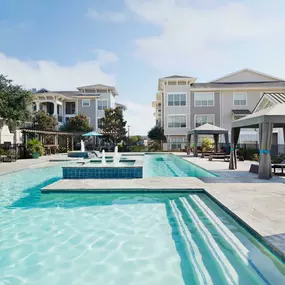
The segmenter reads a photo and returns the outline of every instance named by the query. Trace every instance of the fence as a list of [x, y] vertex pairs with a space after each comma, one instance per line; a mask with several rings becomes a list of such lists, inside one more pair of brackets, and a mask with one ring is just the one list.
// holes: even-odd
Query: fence
[[0, 144], [0, 154], [10, 153], [9, 154], [17, 155], [17, 158], [24, 158], [26, 155], [25, 147], [23, 145], [19, 144], [3, 143], [5, 144]]
[[[259, 144], [249, 143], [244, 143], [242, 144], [238, 144], [237, 147], [239, 152], [246, 160], [250, 160], [254, 154], [259, 154]], [[165, 143], [164, 142], [163, 147], [164, 150], [182, 152], [186, 152], [186, 147], [188, 147], [188, 143]], [[273, 144], [271, 148], [271, 156], [278, 156], [282, 154], [285, 154], [285, 145], [283, 144]], [[219, 149], [228, 149], [227, 145], [224, 143], [220, 143], [219, 145]], [[201, 149], [198, 145], [198, 150], [202, 151], [201, 150]]]

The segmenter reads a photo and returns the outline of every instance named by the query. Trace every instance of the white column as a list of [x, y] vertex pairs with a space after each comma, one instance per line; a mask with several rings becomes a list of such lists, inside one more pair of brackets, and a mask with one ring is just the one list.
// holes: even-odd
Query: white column
[[57, 112], [57, 102], [55, 101], [53, 102], [54, 106], [54, 110], [53, 115], [56, 115], [54, 116], [58, 115]]
[[40, 102], [35, 101], [37, 102], [35, 102], [36, 106], [36, 111], [37, 113], [40, 109]]

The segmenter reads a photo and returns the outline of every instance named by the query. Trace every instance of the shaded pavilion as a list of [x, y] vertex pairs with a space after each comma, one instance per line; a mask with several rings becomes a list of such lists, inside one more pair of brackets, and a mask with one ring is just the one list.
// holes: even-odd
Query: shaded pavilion
[[198, 136], [201, 135], [212, 135], [214, 136], [215, 148], [215, 152], [218, 152], [218, 148], [219, 138], [220, 135], [224, 135], [226, 145], [230, 144], [229, 143], [229, 141], [228, 130], [211, 124], [206, 123], [206, 124], [200, 126], [189, 131], [188, 134], [188, 143], [190, 144], [192, 135], [194, 138], [194, 156], [197, 157], [198, 155], [197, 147], [198, 143]]
[[259, 143], [260, 153], [259, 164], [258, 177], [261, 179], [269, 179], [272, 177], [271, 160], [271, 148], [272, 140], [273, 128], [283, 128], [284, 139], [285, 137], [285, 103], [279, 104], [263, 109], [245, 117], [238, 120], [234, 121], [232, 125], [231, 136], [231, 149], [230, 158], [229, 169], [237, 169], [237, 158], [236, 149], [240, 133], [240, 128], [252, 128], [259, 129]]

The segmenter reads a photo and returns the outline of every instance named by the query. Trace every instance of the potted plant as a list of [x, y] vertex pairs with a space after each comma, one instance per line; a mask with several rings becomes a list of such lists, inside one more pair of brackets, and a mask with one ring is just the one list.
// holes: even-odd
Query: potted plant
[[40, 141], [34, 138], [32, 139], [30, 139], [27, 143], [27, 148], [31, 157], [34, 158], [39, 158], [39, 156], [43, 155], [44, 149], [43, 151], [43, 147]]

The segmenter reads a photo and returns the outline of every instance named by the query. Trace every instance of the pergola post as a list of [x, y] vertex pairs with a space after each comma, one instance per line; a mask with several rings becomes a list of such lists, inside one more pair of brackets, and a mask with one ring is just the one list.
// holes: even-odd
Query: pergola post
[[73, 152], [74, 148], [74, 137], [72, 135], [71, 140], [71, 149]]
[[237, 145], [240, 132], [240, 128], [232, 128], [231, 133], [231, 141], [230, 158], [229, 169], [233, 169], [231, 170], [237, 169], [237, 162], [236, 147]]
[[198, 133], [194, 133], [194, 157], [198, 157], [198, 153], [197, 149], [198, 143]]
[[227, 131], [224, 135], [225, 139], [226, 149], [226, 153], [230, 153], [229, 147], [230, 149], [229, 140], [229, 136]]
[[191, 149], [191, 134], [188, 134], [187, 139], [188, 137], [188, 148]]
[[218, 146], [219, 138], [219, 134], [214, 134], [214, 137], [215, 149], [216, 154], [218, 151]]
[[70, 137], [66, 136], [66, 148], [68, 152], [69, 150], [69, 138]]
[[261, 137], [260, 142], [260, 149], [259, 168], [258, 177], [261, 179], [268, 179], [272, 178], [271, 159], [271, 155], [270, 155], [272, 140], [273, 124], [270, 122], [262, 122], [264, 123], [260, 124], [260, 128], [261, 130], [259, 132]]

